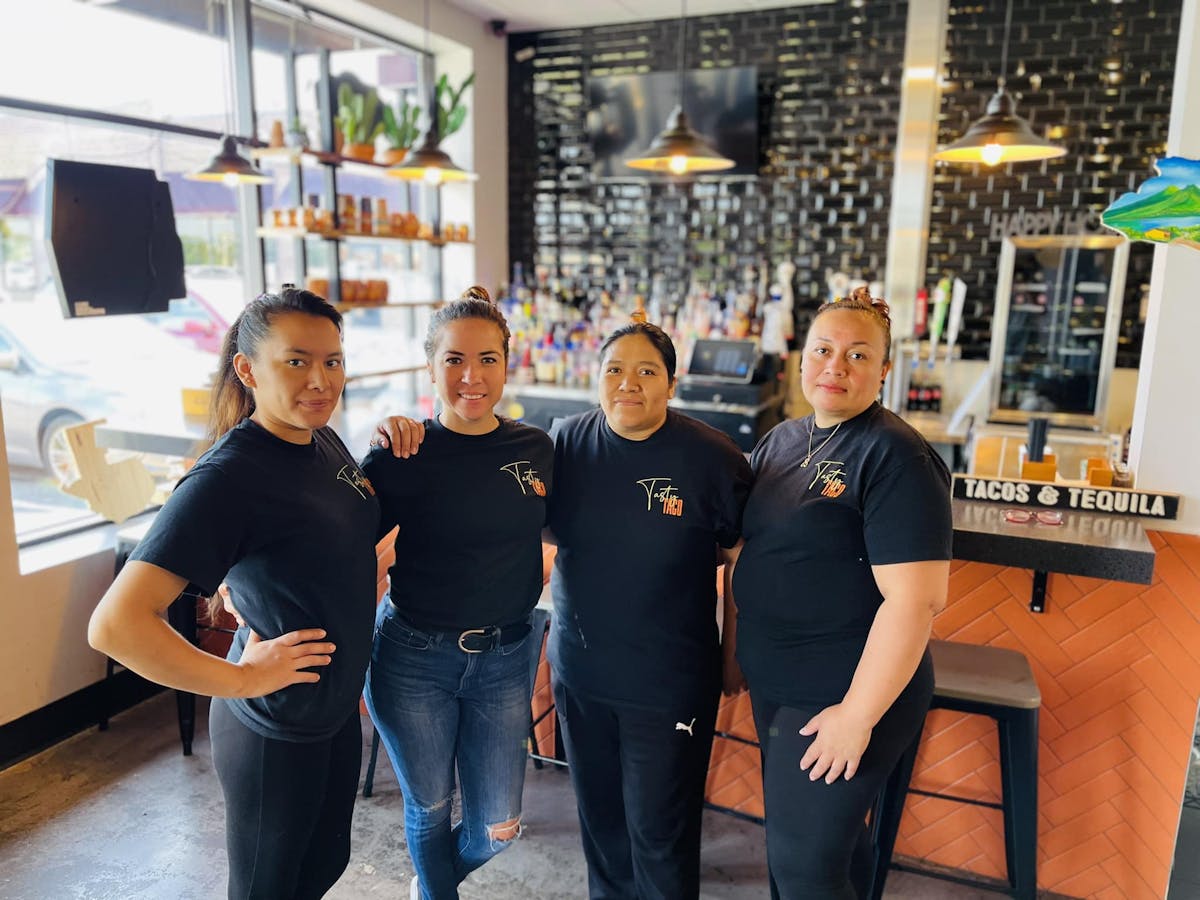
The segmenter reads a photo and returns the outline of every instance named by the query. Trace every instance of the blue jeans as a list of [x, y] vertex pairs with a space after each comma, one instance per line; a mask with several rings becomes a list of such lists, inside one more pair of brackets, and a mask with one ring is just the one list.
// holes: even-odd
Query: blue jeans
[[[420, 631], [398, 619], [390, 602], [380, 603], [373, 652], [365, 690], [367, 704], [404, 793], [406, 840], [425, 900], [456, 900], [458, 883], [512, 842], [517, 830], [494, 838], [489, 829], [519, 820], [527, 754], [526, 743], [530, 720], [529, 636], [485, 652], [464, 653], [454, 637]], [[450, 826], [456, 767], [461, 791], [462, 822]]]

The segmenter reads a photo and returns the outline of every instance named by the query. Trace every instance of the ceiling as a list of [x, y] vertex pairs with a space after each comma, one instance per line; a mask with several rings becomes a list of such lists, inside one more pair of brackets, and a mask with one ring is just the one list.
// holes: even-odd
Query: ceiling
[[[543, 0], [450, 0], [454, 5], [485, 21], [502, 20], [509, 32], [574, 28], [676, 18], [681, 14], [681, 0], [569, 0], [554, 2]], [[688, 0], [686, 12], [689, 17], [821, 4], [832, 0], [804, 0], [789, 3], [782, 0]]]

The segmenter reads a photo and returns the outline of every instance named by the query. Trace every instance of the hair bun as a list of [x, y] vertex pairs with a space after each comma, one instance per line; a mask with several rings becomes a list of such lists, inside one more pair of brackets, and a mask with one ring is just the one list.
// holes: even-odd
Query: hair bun
[[485, 287], [478, 285], [473, 285], [464, 291], [460, 299], [467, 300], [481, 300], [487, 302], [492, 302], [490, 295]]

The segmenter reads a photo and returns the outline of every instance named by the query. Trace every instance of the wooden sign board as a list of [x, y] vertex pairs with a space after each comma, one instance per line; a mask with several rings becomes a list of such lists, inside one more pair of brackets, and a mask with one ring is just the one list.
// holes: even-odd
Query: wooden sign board
[[953, 478], [952, 497], [959, 499], [1023, 506], [1104, 513], [1170, 520], [1177, 518], [1180, 497], [1176, 494], [1122, 488], [1054, 483], [1002, 478], [989, 478], [955, 474]]

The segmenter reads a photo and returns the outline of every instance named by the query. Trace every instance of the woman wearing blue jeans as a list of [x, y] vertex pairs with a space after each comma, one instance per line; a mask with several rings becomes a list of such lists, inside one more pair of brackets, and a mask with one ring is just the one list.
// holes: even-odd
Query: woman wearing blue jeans
[[[365, 697], [404, 792], [406, 839], [416, 872], [411, 897], [429, 900], [454, 900], [460, 881], [518, 837], [529, 721], [531, 613], [542, 587], [541, 531], [545, 521], [554, 446], [540, 430], [497, 417], [493, 411], [504, 390], [509, 334], [505, 321], [482, 288], [471, 288], [465, 297], [436, 311], [425, 344], [429, 370], [442, 404], [440, 415], [424, 424], [420, 454], [401, 459], [379, 446], [362, 466], [380, 501], [384, 530], [399, 524], [389, 597], [379, 607]], [[452, 825], [451, 813], [456, 771], [461, 792], [462, 821]]]

